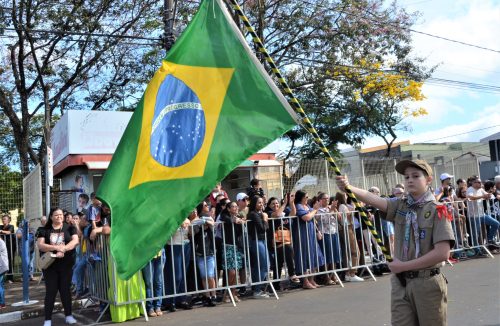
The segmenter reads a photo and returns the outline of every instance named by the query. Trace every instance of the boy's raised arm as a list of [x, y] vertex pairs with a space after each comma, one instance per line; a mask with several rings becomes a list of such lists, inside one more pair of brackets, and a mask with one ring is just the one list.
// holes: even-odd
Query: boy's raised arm
[[358, 200], [363, 202], [369, 205], [373, 206], [383, 212], [387, 212], [388, 206], [386, 199], [378, 196], [367, 191], [350, 185], [348, 181], [347, 176], [337, 176], [336, 181], [337, 185], [340, 190], [345, 192], [345, 189], [348, 185], [350, 189], [354, 194]]

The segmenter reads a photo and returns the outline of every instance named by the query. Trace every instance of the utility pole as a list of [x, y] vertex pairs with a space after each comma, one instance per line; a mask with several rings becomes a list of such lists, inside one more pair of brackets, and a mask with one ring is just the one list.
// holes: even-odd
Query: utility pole
[[174, 28], [174, 0], [164, 0], [164, 13], [163, 17], [164, 25], [164, 48], [168, 52], [173, 45], [175, 41], [175, 37], [173, 32]]

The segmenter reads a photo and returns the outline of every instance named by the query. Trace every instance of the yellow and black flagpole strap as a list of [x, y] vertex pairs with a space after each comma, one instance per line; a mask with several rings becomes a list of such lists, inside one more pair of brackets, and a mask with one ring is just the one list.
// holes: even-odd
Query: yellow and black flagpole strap
[[[264, 56], [266, 61], [270, 66], [273, 73], [277, 78], [286, 95], [291, 106], [300, 117], [302, 123], [305, 128], [311, 135], [314, 141], [320, 148], [332, 168], [337, 176], [341, 176], [341, 173], [333, 158], [307, 116], [301, 105], [279, 70], [274, 61], [271, 57], [240, 7], [236, 1], [237, 0], [229, 0], [237, 14], [244, 24], [247, 31], [252, 37], [253, 42], [257, 45], [259, 53], [260, 53]], [[381, 248], [388, 262], [392, 260], [390, 253], [383, 244], [381, 239], [374, 226], [369, 219], [366, 209], [359, 202], [348, 186], [346, 190], [347, 195], [351, 198], [355, 206], [359, 211], [361, 217]]]

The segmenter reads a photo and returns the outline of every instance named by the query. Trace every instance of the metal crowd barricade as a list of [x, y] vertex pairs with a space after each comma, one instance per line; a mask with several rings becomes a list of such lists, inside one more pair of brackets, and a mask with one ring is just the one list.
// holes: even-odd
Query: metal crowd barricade
[[[165, 303], [167, 299], [190, 295], [202, 295], [217, 291], [227, 291], [232, 303], [236, 305], [231, 289], [243, 286], [247, 286], [271, 282], [263, 280], [252, 282], [250, 277], [246, 277], [246, 282], [241, 282], [238, 272], [236, 275], [236, 284], [229, 285], [225, 282], [219, 283], [220, 276], [216, 270], [214, 281], [210, 280], [208, 273], [202, 278], [197, 264], [204, 262], [203, 266], [208, 266], [208, 260], [213, 256], [215, 269], [217, 264], [215, 253], [215, 241], [208, 242], [206, 236], [201, 236], [201, 242], [197, 236], [198, 232], [208, 232], [210, 237], [214, 236], [213, 228], [223, 223], [218, 222], [212, 227], [205, 224], [200, 220], [186, 229], [179, 228], [177, 236], [182, 239], [182, 244], [176, 244], [175, 235], [171, 237], [169, 244], [164, 247], [170, 251], [170, 262], [172, 269], [171, 279], [166, 277], [165, 267], [169, 262], [162, 258], [160, 279], [162, 284], [161, 295], [156, 295], [154, 291], [154, 283], [151, 279], [150, 297], [145, 297], [146, 290], [141, 270], [136, 275], [136, 290], [131, 290], [131, 286], [127, 286], [127, 293], [122, 293], [118, 285], [119, 281], [116, 271], [116, 266], [109, 251], [109, 241], [107, 236], [99, 235], [94, 242], [84, 239], [91, 251], [86, 253], [86, 257], [82, 255], [80, 259], [87, 259], [88, 263], [85, 275], [85, 287], [89, 289], [90, 297], [90, 302], [100, 302], [103, 308], [97, 321], [99, 321], [107, 309], [111, 306], [119, 306], [133, 304], [141, 304], [144, 315], [147, 321], [146, 301], [161, 300]], [[251, 269], [248, 252], [248, 237], [244, 237], [242, 250], [243, 268]], [[166, 282], [174, 283], [171, 291], [167, 291]], [[145, 268], [150, 268], [150, 276], [154, 273], [152, 265], [148, 264]], [[181, 269], [177, 267], [176, 259], [180, 261]], [[223, 246], [224, 253], [223, 257], [226, 257], [226, 246]], [[181, 250], [174, 250], [177, 245], [181, 246]], [[224, 273], [228, 274], [227, 264]], [[223, 239], [226, 233], [223, 231]], [[189, 253], [189, 258], [185, 256]]]
[[[300, 221], [298, 217], [277, 217], [269, 219], [269, 230], [264, 235], [263, 244], [266, 252], [255, 255], [255, 241], [257, 234], [250, 235], [248, 231], [249, 221], [242, 224], [230, 223], [230, 234], [226, 234], [227, 225], [222, 222], [215, 222], [213, 226], [202, 218], [193, 221], [189, 227], [185, 228], [180, 227], [165, 245], [165, 254], [161, 256], [161, 275], [153, 276], [158, 271], [153, 264], [145, 265], [151, 278], [145, 282], [141, 271], [137, 273], [133, 282], [123, 287], [117, 284], [124, 281], [118, 280], [115, 264], [109, 251], [109, 237], [100, 235], [94, 242], [83, 238], [86, 250], [81, 252], [80, 259], [86, 259], [85, 286], [89, 289], [91, 301], [100, 302], [103, 309], [98, 321], [108, 307], [132, 304], [139, 304], [147, 320], [146, 301], [161, 300], [165, 304], [174, 304], [179, 300], [185, 300], [185, 296], [199, 296], [212, 297], [216, 291], [224, 293], [235, 307], [237, 301], [232, 290], [243, 287], [247, 288], [261, 285], [269, 290], [279, 299], [275, 286], [280, 286], [292, 277], [289, 264], [292, 260], [295, 273], [298, 278], [321, 276], [333, 276], [340, 281], [339, 273], [357, 270], [366, 271], [372, 279], [376, 280], [371, 270], [374, 266], [385, 263], [380, 257], [376, 242], [371, 239], [369, 232], [363, 232], [360, 224], [358, 233], [355, 228], [356, 210], [348, 213], [327, 213], [319, 214], [309, 222]], [[451, 203], [450, 209], [454, 215], [452, 226], [457, 239], [452, 252], [482, 248], [492, 257], [485, 244], [485, 231], [481, 228], [475, 228], [476, 224], [472, 220], [476, 218], [470, 210], [466, 213], [459, 203]], [[313, 223], [314, 229], [322, 232], [323, 240], [318, 242], [316, 232], [304, 231], [310, 229], [301, 227], [301, 223]], [[231, 268], [226, 260], [241, 256], [241, 269]], [[285, 225], [289, 233], [289, 243], [285, 244], [283, 232], [281, 232], [281, 244], [275, 231], [283, 230]], [[215, 235], [215, 228], [220, 228], [222, 247], [216, 248]], [[373, 222], [383, 240], [381, 224], [376, 218]], [[212, 279], [205, 269], [213, 265], [215, 277]], [[216, 250], [222, 250], [222, 264], [218, 264]], [[160, 292], [155, 291], [155, 279], [161, 281]], [[492, 203], [486, 211], [490, 213], [495, 209]], [[262, 273], [262, 266], [268, 266], [266, 273]], [[147, 292], [151, 295], [146, 296], [146, 284], [150, 284]], [[251, 273], [253, 266], [260, 272]], [[498, 244], [499, 238], [498, 231], [495, 238]], [[222, 265], [222, 270], [217, 270], [218, 265]], [[340, 254], [336, 258], [333, 250]], [[336, 246], [327, 250], [327, 246]], [[495, 217], [498, 221], [498, 210]]]
[[18, 249], [18, 240], [15, 232], [10, 234], [4, 234], [0, 235], [0, 236], [5, 243], [6, 244], [7, 254], [9, 265], [9, 269], [6, 274], [6, 280], [12, 280], [14, 276], [22, 275], [21, 263], [20, 258], [18, 252], [20, 252], [20, 245]]
[[[298, 223], [297, 217], [282, 217], [270, 219], [270, 232], [264, 234], [265, 257], [274, 260], [274, 266], [269, 266], [265, 278], [259, 273], [251, 274], [252, 266], [260, 270], [263, 264], [269, 263], [261, 261], [261, 255], [256, 255], [253, 259], [250, 248], [253, 244], [248, 233], [247, 224], [231, 224], [232, 231], [231, 235], [233, 244], [237, 243], [235, 228], [241, 227], [242, 242], [240, 247], [226, 245], [227, 236], [224, 227], [222, 227], [223, 251], [222, 258], [226, 259], [229, 250], [233, 250], [233, 256], [238, 250], [241, 255], [245, 279], [241, 279], [239, 271], [235, 271], [235, 284], [228, 284], [228, 277], [230, 271], [227, 264], [223, 264], [223, 275], [221, 283], [219, 271], [215, 271], [215, 280], [210, 280], [207, 273], [200, 273], [199, 266], [207, 266], [208, 260], [214, 259], [214, 269], [217, 265], [215, 242], [207, 237], [215, 237], [213, 230], [216, 226], [223, 226], [224, 222], [216, 222], [214, 226], [209, 226], [200, 220], [194, 223], [187, 229], [180, 228], [165, 247], [171, 253], [166, 255], [170, 261], [172, 272], [169, 278], [165, 277], [166, 266], [169, 262], [162, 259], [162, 272], [159, 278], [162, 284], [161, 295], [154, 294], [154, 281], [149, 282], [152, 295], [147, 297], [141, 271], [137, 273], [136, 290], [131, 290], [132, 286], [126, 287], [126, 293], [120, 292], [115, 265], [109, 252], [109, 237], [100, 235], [93, 242], [87, 239], [82, 239], [82, 246], [85, 242], [86, 252], [80, 251], [79, 259], [84, 259], [86, 263], [84, 287], [89, 289], [90, 297], [89, 302], [100, 302], [102, 307], [99, 319], [110, 306], [118, 306], [132, 304], [140, 304], [147, 320], [146, 301], [172, 299], [189, 295], [193, 296], [213, 293], [215, 291], [225, 292], [234, 306], [236, 301], [231, 290], [236, 288], [262, 285], [269, 288], [277, 299], [279, 298], [273, 283], [281, 283], [290, 277], [286, 260], [285, 246], [278, 246], [274, 236], [277, 220], [280, 225]], [[293, 234], [294, 228], [290, 227], [291, 246], [305, 253], [299, 256], [308, 260], [307, 265], [311, 267], [296, 277], [301, 278], [312, 276], [334, 274], [339, 281], [338, 273], [352, 269], [366, 269], [374, 280], [376, 280], [369, 268], [374, 262], [367, 258], [363, 264], [351, 260], [350, 252], [355, 251], [362, 255], [370, 257], [365, 248], [363, 237], [358, 239], [355, 232], [348, 232], [347, 215], [338, 213], [331, 214], [330, 223], [337, 228], [339, 251], [345, 253], [340, 255], [338, 265], [330, 268], [321, 263], [318, 253], [312, 253], [310, 244], [304, 247], [302, 237], [306, 237], [307, 243], [316, 243], [316, 239], [309, 242], [311, 236], [316, 237], [316, 233], [302, 232], [300, 227], [296, 227], [297, 233]], [[282, 250], [283, 273], [279, 273], [278, 250]], [[325, 249], [325, 242], [318, 243], [317, 248], [323, 256]], [[344, 223], [343, 231], [339, 229], [337, 216], [341, 216]], [[356, 248], [350, 248], [351, 236], [356, 242]], [[317, 226], [324, 231], [327, 226], [324, 221]], [[152, 264], [148, 264], [145, 268], [150, 268], [150, 276], [154, 273]], [[170, 291], [166, 290], [168, 282], [174, 283]], [[304, 260], [297, 262], [294, 254], [294, 264], [304, 264]], [[200, 231], [209, 234], [200, 236]], [[341, 231], [345, 240], [341, 242]], [[200, 274], [206, 274], [202, 280]]]
[[493, 259], [494, 257], [488, 247], [490, 244], [498, 245], [500, 242], [500, 237], [498, 229], [491, 239], [493, 243], [488, 243], [488, 231], [491, 226], [487, 225], [489, 222], [485, 223], [486, 219], [490, 218], [498, 223], [500, 219], [499, 209], [497, 211], [498, 201], [493, 199], [487, 200], [474, 200], [464, 199], [466, 200], [445, 203], [453, 216], [452, 225], [456, 240], [453, 248], [451, 252], [456, 254], [456, 258], [467, 258], [485, 254]]
[[[15, 232], [11, 234], [4, 234], [0, 236], [4, 241], [6, 245], [9, 264], [9, 269], [6, 274], [7, 280], [12, 280], [14, 277], [23, 275], [22, 264], [21, 265], [22, 245], [23, 245], [21, 237], [23, 233], [17, 234], [19, 233]], [[33, 237], [31, 241], [33, 241], [33, 248], [30, 242], [29, 259], [29, 274], [34, 276], [42, 272], [37, 269], [37, 263], [36, 246], [34, 242], [37, 240]]]

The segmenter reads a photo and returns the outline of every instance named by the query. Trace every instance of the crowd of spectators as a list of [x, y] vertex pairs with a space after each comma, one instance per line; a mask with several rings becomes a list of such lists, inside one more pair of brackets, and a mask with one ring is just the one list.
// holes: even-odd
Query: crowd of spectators
[[[362, 269], [384, 263], [385, 258], [379, 245], [348, 196], [341, 192], [331, 195], [324, 192], [309, 194], [301, 190], [286, 194], [283, 199], [272, 197], [268, 199], [256, 178], [245, 192], [241, 192], [232, 200], [219, 184], [186, 218], [162, 249], [141, 271], [147, 298], [156, 298], [146, 302], [147, 313], [151, 317], [163, 315], [163, 311], [173, 312], [179, 309], [190, 309], [199, 302], [212, 308], [219, 302], [239, 302], [243, 296], [263, 300], [274, 292], [294, 288], [312, 289], [341, 282], [363, 282]], [[110, 210], [91, 193], [89, 204], [78, 208], [76, 215], [56, 208], [36, 234], [37, 246], [41, 253], [54, 252], [58, 259], [43, 274], [46, 286], [46, 325], [50, 325], [53, 304], [56, 294], [60, 293], [68, 323], [76, 322], [71, 313], [70, 297], [81, 298], [88, 294], [86, 271], [92, 263], [101, 259], [94, 242], [98, 234], [110, 234]], [[454, 176], [445, 173], [440, 176], [441, 185], [434, 190], [436, 201], [442, 202], [453, 216], [453, 226], [457, 239], [452, 260], [485, 255], [484, 247], [493, 253], [498, 253], [498, 234], [500, 214], [500, 176], [484, 183], [476, 176], [453, 182]], [[17, 241], [5, 241], [6, 236], [15, 234], [22, 239], [22, 231], [15, 232], [9, 216], [4, 215], [0, 233], [0, 308], [4, 307], [3, 282], [12, 276], [13, 259], [17, 249]], [[394, 253], [394, 226], [381, 218], [377, 209], [366, 205], [368, 218], [382, 238], [382, 242], [390, 253]], [[405, 197], [404, 185], [396, 184], [390, 194], [381, 194], [379, 188], [372, 187], [368, 190], [377, 196], [388, 197]], [[221, 284], [229, 287], [230, 291], [215, 291]], [[246, 288], [247, 276], [251, 276], [253, 288]], [[30, 267], [30, 276], [33, 277], [34, 268]], [[35, 230], [29, 230], [35, 239]], [[183, 293], [202, 293], [189, 295]]]

